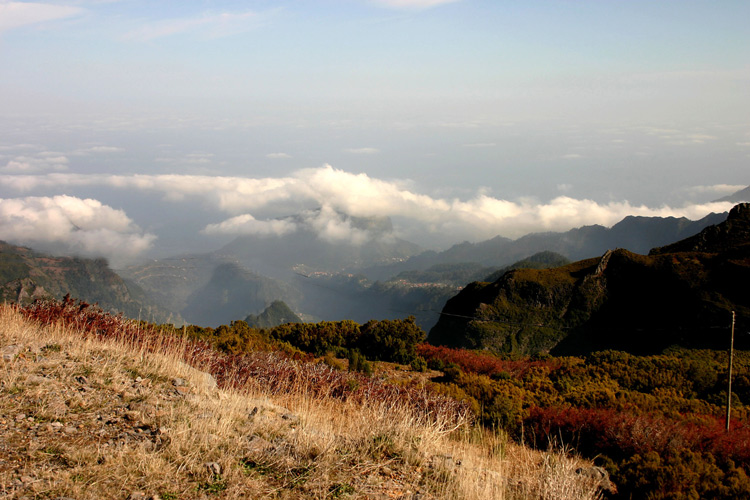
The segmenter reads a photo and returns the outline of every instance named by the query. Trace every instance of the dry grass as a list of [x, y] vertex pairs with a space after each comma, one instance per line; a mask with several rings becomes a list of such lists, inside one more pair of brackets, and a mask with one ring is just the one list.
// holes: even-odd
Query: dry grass
[[302, 390], [272, 396], [259, 387], [230, 390], [213, 387], [209, 376], [183, 363], [179, 345], [147, 353], [134, 346], [82, 337], [68, 328], [35, 325], [4, 305], [0, 309], [0, 347], [21, 346], [9, 361], [0, 361], [0, 496], [15, 498], [137, 498], [157, 497], [164, 499], [223, 498], [313, 499], [334, 498], [505, 499], [597, 499], [597, 486], [574, 472], [581, 463], [558, 452], [539, 453], [513, 444], [499, 435], [460, 424], [456, 429], [392, 403], [332, 398]]

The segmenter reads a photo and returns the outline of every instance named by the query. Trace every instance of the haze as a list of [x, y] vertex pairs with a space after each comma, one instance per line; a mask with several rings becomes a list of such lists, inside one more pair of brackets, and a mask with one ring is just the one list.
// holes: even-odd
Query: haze
[[397, 235], [428, 248], [443, 248], [453, 243], [599, 224], [610, 226], [629, 214], [692, 217], [730, 209], [731, 204], [710, 202], [747, 186], [750, 157], [750, 2], [680, 2], [416, 0], [143, 2], [137, 1], [73, 0], [47, 3], [0, 1], [0, 239], [63, 252], [106, 257], [118, 266], [142, 258], [213, 249], [243, 233], [273, 238], [300, 229], [284, 216], [322, 207], [307, 224], [323, 238], [366, 241], [341, 215], [392, 217]]

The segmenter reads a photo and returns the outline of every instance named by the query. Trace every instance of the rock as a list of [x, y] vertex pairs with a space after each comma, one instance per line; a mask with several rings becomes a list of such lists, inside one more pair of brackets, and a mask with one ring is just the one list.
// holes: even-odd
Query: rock
[[603, 490], [610, 493], [616, 493], [617, 489], [615, 485], [611, 481], [608, 473], [604, 468], [596, 466], [589, 467], [582, 467], [575, 470], [576, 474], [585, 477], [598, 484], [599, 487]]
[[222, 472], [222, 470], [221, 465], [217, 462], [209, 462], [204, 464], [204, 465], [213, 476], [220, 476]]
[[44, 384], [50, 381], [46, 377], [35, 375], [29, 375], [26, 380], [29, 384], [38, 385]]
[[265, 439], [261, 437], [253, 435], [249, 438], [247, 448], [248, 452], [253, 453], [262, 453], [273, 448], [273, 444]]
[[174, 393], [178, 396], [183, 396], [183, 397], [189, 394], [191, 392], [190, 391], [189, 387], [185, 386], [177, 386], [175, 387], [174, 388]]
[[294, 425], [298, 424], [300, 420], [299, 416], [296, 415], [291, 413], [285, 413], [280, 416], [284, 420], [289, 421], [290, 424]]
[[174, 378], [172, 381], [172, 385], [175, 387], [183, 387], [187, 386], [187, 382], [185, 379], [179, 378]]
[[139, 420], [140, 416], [140, 412], [136, 411], [127, 411], [125, 414], [125, 419], [134, 422]]
[[207, 390], [212, 390], [217, 388], [217, 382], [215, 378], [210, 373], [204, 372], [199, 372], [201, 380], [200, 382], [203, 388]]
[[15, 345], [4, 346], [0, 352], [4, 361], [9, 362], [13, 361], [23, 350], [24, 346], [20, 344], [13, 344]]

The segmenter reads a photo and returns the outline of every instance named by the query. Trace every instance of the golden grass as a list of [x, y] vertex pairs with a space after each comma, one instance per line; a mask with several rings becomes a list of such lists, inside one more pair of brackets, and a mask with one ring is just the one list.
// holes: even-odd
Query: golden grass
[[0, 308], [0, 348], [21, 344], [21, 353], [11, 361], [0, 361], [0, 496], [11, 498], [139, 498], [184, 499], [213, 498], [322, 499], [326, 498], [511, 499], [598, 499], [597, 486], [574, 472], [581, 462], [557, 451], [537, 452], [512, 443], [501, 435], [463, 425], [451, 430], [402, 408], [369, 401], [362, 403], [313, 396], [300, 392], [271, 396], [258, 387], [234, 391], [213, 388], [206, 374], [181, 362], [180, 348], [148, 354], [133, 346], [83, 339], [75, 331], [59, 327], [34, 325], [6, 305]]

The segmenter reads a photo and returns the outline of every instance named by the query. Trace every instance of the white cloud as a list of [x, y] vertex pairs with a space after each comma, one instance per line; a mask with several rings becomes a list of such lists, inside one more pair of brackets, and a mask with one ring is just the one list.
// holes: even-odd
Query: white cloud
[[210, 224], [202, 231], [207, 234], [229, 234], [242, 235], [281, 236], [296, 231], [297, 227], [293, 222], [284, 219], [262, 220], [257, 220], [250, 214], [243, 214], [226, 220], [217, 224]]
[[2, 2], [0, 5], [0, 32], [20, 27], [76, 16], [84, 13], [86, 11], [78, 7], [49, 4], [45, 3], [23, 2]]
[[345, 152], [353, 154], [370, 155], [379, 153], [380, 151], [379, 149], [370, 147], [365, 147], [361, 148], [353, 148], [345, 149]]
[[320, 214], [304, 223], [324, 237], [333, 239], [346, 234], [353, 239], [366, 237], [353, 231], [349, 221], [333, 214], [347, 214], [353, 216], [389, 216], [398, 218], [402, 234], [413, 235], [415, 231], [447, 235], [454, 241], [465, 239], [481, 240], [496, 236], [518, 237], [533, 231], [562, 231], [588, 224], [612, 225], [628, 215], [657, 216], [684, 216], [695, 220], [710, 213], [730, 210], [732, 203], [690, 205], [681, 207], [633, 205], [626, 201], [615, 201], [607, 203], [561, 196], [546, 202], [524, 199], [514, 201], [498, 199], [480, 191], [466, 199], [434, 197], [413, 191], [408, 182], [376, 179], [364, 174], [354, 174], [325, 165], [321, 167], [299, 170], [285, 177], [250, 178], [179, 175], [133, 175], [129, 176], [62, 174], [0, 176], [0, 183], [7, 188], [22, 191], [45, 188], [104, 185], [116, 188], [158, 192], [168, 200], [198, 200], [233, 216], [224, 222], [206, 227], [205, 232], [273, 234], [290, 229], [285, 223], [256, 220], [252, 213], [265, 212], [282, 216], [299, 212], [300, 206], [322, 207]]
[[169, 19], [147, 24], [125, 36], [128, 40], [147, 41], [180, 34], [192, 34], [207, 38], [220, 38], [237, 34], [253, 29], [258, 14], [251, 11], [236, 13], [225, 12], [217, 14], [207, 13], [197, 17]]
[[39, 248], [88, 256], [103, 256], [115, 263], [124, 262], [150, 248], [156, 237], [150, 234], [144, 234], [123, 211], [115, 209], [92, 199], [83, 199], [63, 195], [51, 197], [32, 197], [8, 199], [0, 199], [0, 238], [7, 241]]
[[258, 220], [250, 214], [245, 214], [230, 218], [218, 224], [209, 224], [202, 232], [209, 234], [251, 235], [266, 236], [282, 236], [293, 232], [302, 231], [312, 232], [320, 238], [333, 243], [345, 241], [357, 245], [361, 245], [376, 238], [381, 237], [382, 233], [372, 233], [365, 229], [354, 227], [351, 218], [335, 210], [329, 206], [324, 206], [319, 209], [305, 211], [292, 217], [278, 219]]
[[701, 195], [705, 194], [712, 195], [725, 195], [734, 193], [747, 187], [748, 186], [742, 185], [716, 184], [717, 185], [698, 186], [694, 186], [686, 189], [687, 192], [691, 194]]
[[59, 153], [53, 152], [44, 152], [34, 156], [18, 156], [9, 161], [4, 167], [0, 167], [0, 172], [11, 173], [36, 173], [50, 171], [62, 171], [67, 170], [69, 161], [67, 157]]
[[93, 147], [78, 149], [72, 154], [80, 155], [97, 154], [119, 153], [125, 151], [123, 148], [110, 146], [93, 146]]
[[423, 9], [433, 7], [444, 4], [453, 3], [461, 0], [371, 0], [376, 4], [382, 5], [386, 7], [400, 9]]
[[0, 146], [0, 151], [14, 151], [21, 150], [36, 149], [40, 147], [33, 144], [26, 143], [21, 144]]

